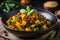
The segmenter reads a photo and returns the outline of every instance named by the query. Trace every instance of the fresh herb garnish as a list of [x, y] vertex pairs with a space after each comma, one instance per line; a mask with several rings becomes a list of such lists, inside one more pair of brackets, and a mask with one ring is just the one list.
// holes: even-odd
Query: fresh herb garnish
[[3, 1], [0, 5], [0, 11], [2, 12], [6, 12], [7, 13], [12, 10], [15, 9], [19, 8], [21, 6], [17, 4], [19, 3], [17, 3], [13, 1], [12, 2], [10, 1]]
[[21, 9], [20, 12], [23, 13], [27, 13], [28, 16], [34, 13], [35, 15], [38, 11], [35, 9], [30, 9], [30, 6], [27, 6], [26, 11], [25, 9]]
[[26, 10], [28, 14], [30, 11], [30, 6], [27, 6]]
[[20, 12], [22, 13], [26, 13], [26, 10], [25, 9], [21, 9]]

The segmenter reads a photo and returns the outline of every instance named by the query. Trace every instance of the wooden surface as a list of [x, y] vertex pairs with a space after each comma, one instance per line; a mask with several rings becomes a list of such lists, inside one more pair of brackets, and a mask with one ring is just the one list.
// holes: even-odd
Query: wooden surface
[[[0, 40], [6, 40], [6, 38], [12, 40], [22, 40], [22, 39], [17, 37], [9, 32], [2, 26], [1, 21], [1, 17], [0, 19], [0, 38], [1, 36]], [[53, 32], [53, 30], [48, 33], [44, 35], [40, 38], [34, 39], [35, 40], [45, 40], [48, 35]], [[4, 30], [5, 31], [7, 31], [8, 36], [5, 36]], [[3, 38], [5, 39], [2, 39]], [[24, 40], [25, 40], [25, 39], [24, 38]], [[26, 38], [26, 40], [27, 40], [27, 39]]]

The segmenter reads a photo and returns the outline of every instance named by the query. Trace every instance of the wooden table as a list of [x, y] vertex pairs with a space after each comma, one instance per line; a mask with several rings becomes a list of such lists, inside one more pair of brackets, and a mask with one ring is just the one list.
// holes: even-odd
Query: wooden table
[[[1, 17], [0, 20], [0, 38], [1, 36], [0, 40], [22, 40], [22, 39], [17, 37], [9, 32], [2, 26], [1, 21]], [[44, 35], [40, 38], [34, 39], [35, 40], [45, 40], [49, 34], [53, 32], [53, 30], [48, 33]], [[5, 36], [7, 35], [3, 32], [6, 31], [7, 31], [8, 36]], [[59, 37], [58, 36], [56, 40], [58, 40], [58, 39], [60, 36]], [[59, 34], [60, 34], [60, 33], [59, 32]], [[5, 39], [2, 39], [3, 38]], [[25, 40], [25, 39], [24, 38], [24, 40]], [[26, 38], [26, 40], [27, 40], [27, 39]]]

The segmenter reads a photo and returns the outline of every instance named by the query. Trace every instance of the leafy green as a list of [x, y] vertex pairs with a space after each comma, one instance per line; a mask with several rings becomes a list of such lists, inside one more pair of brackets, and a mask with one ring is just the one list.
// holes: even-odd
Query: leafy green
[[27, 13], [28, 16], [34, 13], [35, 15], [38, 11], [35, 9], [30, 9], [30, 6], [27, 6], [26, 11], [25, 9], [21, 9], [20, 12], [23, 13]]
[[15, 20], [18, 21], [21, 19], [20, 15], [19, 17], [18, 15]]
[[31, 23], [29, 19], [27, 23], [29, 26], [33, 24], [32, 21]]
[[53, 40], [57, 37], [58, 33], [59, 32], [55, 31], [53, 32], [48, 36], [46, 40]]
[[34, 27], [37, 25], [33, 24], [30, 26], [34, 28]]
[[16, 24], [16, 21], [12, 21], [12, 24]]
[[25, 28], [27, 26], [25, 25], [21, 25], [22, 28]]
[[20, 31], [23, 31], [23, 28], [21, 27], [17, 29]]
[[6, 13], [7, 12], [11, 11], [10, 10], [9, 6], [8, 6], [6, 2], [5, 5], [7, 9]]
[[13, 23], [10, 21], [8, 21], [7, 24], [10, 25]]
[[29, 12], [35, 13], [39, 12], [35, 9], [33, 9]]
[[31, 11], [30, 6], [27, 6], [27, 15], [31, 15], [32, 13], [36, 13], [39, 12], [35, 9], [32, 9]]
[[35, 27], [35, 28], [39, 26], [39, 24], [32, 24], [31, 27]]
[[3, 9], [4, 12], [7, 12], [7, 9]]
[[26, 6], [28, 7], [26, 9], [28, 14], [30, 11], [30, 6]]
[[6, 12], [7, 13], [12, 10], [15, 9], [19, 8], [21, 6], [19, 5], [15, 2], [11, 0], [10, 1], [8, 0], [9, 1], [4, 0], [0, 5], [0, 14], [2, 12]]
[[35, 13], [39, 12], [35, 9], [32, 9], [31, 11], [27, 13], [27, 15], [31, 15], [33, 13], [37, 14]]
[[12, 8], [16, 5], [13, 3], [8, 3], [7, 5], [11, 8]]
[[19, 8], [18, 4], [17, 6], [16, 4], [16, 8]]
[[20, 12], [22, 13], [26, 13], [26, 10], [25, 9], [21, 9]]
[[3, 1], [0, 5], [0, 7], [4, 5]]
[[45, 20], [44, 18], [39, 18], [39, 19], [41, 22]]

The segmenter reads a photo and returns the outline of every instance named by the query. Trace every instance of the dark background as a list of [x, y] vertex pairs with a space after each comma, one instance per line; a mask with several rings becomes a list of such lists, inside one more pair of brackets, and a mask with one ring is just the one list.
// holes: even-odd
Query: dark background
[[[31, 5], [35, 7], [37, 7], [41, 8], [39, 7], [43, 8], [43, 3], [47, 1], [57, 1], [59, 3], [59, 7], [58, 10], [60, 7], [60, 0], [31, 0]], [[13, 0], [19, 2], [21, 1], [19, 0]], [[0, 3], [3, 1], [5, 0], [0, 0]]]
[[[42, 7], [44, 2], [48, 1], [52, 1], [50, 0], [34, 0], [36, 1], [32, 0], [31, 1], [31, 2], [33, 6]], [[57, 1], [60, 5], [60, 0], [51, 0], [53, 1]]]
[[[57, 1], [59, 4], [59, 5], [56, 10], [58, 10], [60, 9], [60, 0], [30, 0], [31, 2], [30, 3], [33, 7], [45, 9], [43, 7], [44, 2], [49, 1]], [[0, 3], [4, 1], [6, 0], [0, 0]], [[13, 0], [19, 2], [20, 4], [20, 0]], [[56, 11], [54, 10], [55, 11], [50, 11], [54, 13]]]

